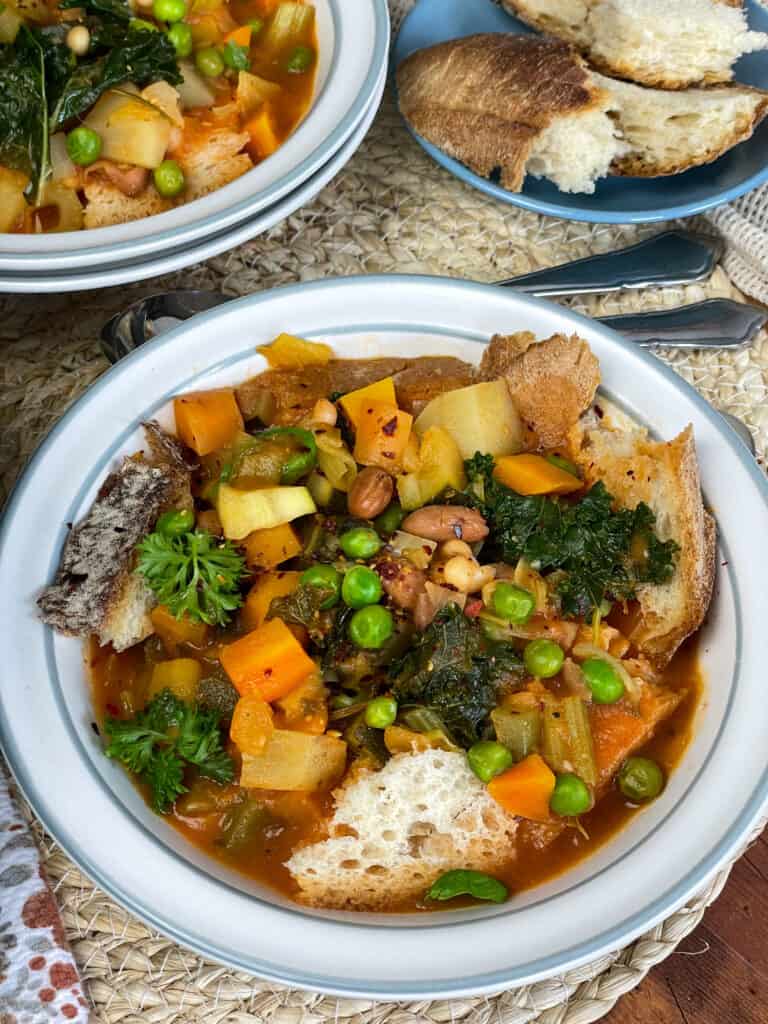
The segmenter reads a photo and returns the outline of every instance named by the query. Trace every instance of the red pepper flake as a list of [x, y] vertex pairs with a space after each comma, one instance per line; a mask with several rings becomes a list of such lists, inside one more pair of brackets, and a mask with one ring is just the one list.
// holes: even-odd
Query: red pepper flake
[[106, 703], [106, 709], [110, 715], [115, 716], [119, 715], [119, 708], [115, 704], [111, 703]]
[[264, 669], [264, 674], [266, 677], [270, 677], [273, 673], [273, 669], [269, 667], [268, 667]]
[[484, 603], [479, 599], [475, 599], [468, 602], [465, 606], [464, 613], [468, 618], [472, 619], [477, 617], [482, 609]]
[[396, 432], [398, 421], [396, 416], [395, 416], [381, 427], [382, 431], [386, 436], [392, 436]]
[[390, 451], [383, 451], [382, 453], [383, 457], [390, 459], [394, 459], [395, 457], [395, 453]]

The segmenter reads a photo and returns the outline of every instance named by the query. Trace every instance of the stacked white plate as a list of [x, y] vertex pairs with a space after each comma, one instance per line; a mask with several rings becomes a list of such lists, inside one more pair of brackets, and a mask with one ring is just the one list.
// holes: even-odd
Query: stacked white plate
[[109, 286], [158, 276], [214, 256], [266, 231], [312, 199], [348, 162], [367, 132], [379, 106], [386, 79], [389, 26], [387, 0], [312, 0], [317, 10], [319, 62], [314, 98], [309, 113], [293, 134], [273, 156], [237, 180], [203, 198], [144, 220], [86, 231], [34, 235], [0, 234], [0, 292], [64, 292]]

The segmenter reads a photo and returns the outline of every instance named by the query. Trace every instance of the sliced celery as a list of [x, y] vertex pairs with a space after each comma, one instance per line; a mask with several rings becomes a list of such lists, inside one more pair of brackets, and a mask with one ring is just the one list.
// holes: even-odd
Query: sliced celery
[[551, 695], [544, 698], [544, 706], [541, 754], [553, 770], [559, 773], [574, 772], [588, 785], [593, 786], [597, 783], [597, 772], [592, 737], [586, 705], [579, 697], [566, 697], [560, 700]]
[[542, 720], [541, 712], [537, 708], [521, 711], [516, 711], [508, 708], [500, 707], [491, 712], [491, 717], [498, 741], [508, 749], [517, 763], [539, 748]]
[[292, 2], [285, 2], [280, 4], [275, 12], [269, 25], [259, 43], [267, 50], [278, 53], [307, 42], [309, 34], [314, 23], [315, 13], [314, 7], [307, 4]]

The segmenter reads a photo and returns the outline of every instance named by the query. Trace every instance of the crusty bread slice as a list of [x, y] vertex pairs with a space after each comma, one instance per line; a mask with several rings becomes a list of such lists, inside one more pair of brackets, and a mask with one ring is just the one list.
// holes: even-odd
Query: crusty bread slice
[[608, 114], [610, 95], [596, 86], [581, 59], [571, 47], [557, 40], [498, 34], [481, 34], [443, 43], [411, 54], [397, 70], [400, 109], [413, 130], [486, 178], [499, 170], [501, 186], [512, 191], [520, 191], [526, 172], [549, 178], [565, 192], [593, 192], [595, 180], [606, 175], [615, 159], [627, 152]]
[[558, 334], [535, 344], [533, 335], [527, 331], [508, 336], [495, 335], [484, 352], [478, 372], [479, 378], [485, 380], [504, 378], [521, 419], [531, 434], [530, 447], [555, 447], [563, 442], [582, 414], [590, 406], [601, 379], [599, 363], [586, 342], [576, 335], [566, 336]]
[[134, 569], [136, 545], [153, 527], [159, 515], [169, 507], [191, 507], [190, 468], [184, 448], [154, 423], [144, 425], [150, 447], [144, 459], [126, 458], [115, 472], [107, 477], [86, 517], [71, 530], [65, 542], [55, 579], [37, 599], [43, 621], [65, 635], [87, 638], [95, 634], [101, 644], [111, 643], [120, 652], [152, 634], [153, 628], [148, 614], [155, 602], [154, 595]]
[[593, 73], [594, 81], [612, 96], [621, 132], [628, 145], [628, 152], [615, 157], [612, 173], [637, 176], [658, 176], [669, 175], [711, 162], [734, 146], [750, 137], [758, 123], [768, 114], [768, 93], [745, 86], [733, 85], [673, 92], [650, 89]]
[[733, 65], [742, 54], [768, 48], [768, 35], [749, 30], [741, 0], [676, 0], [672, 6], [665, 0], [501, 0], [507, 10], [531, 26], [555, 35], [578, 46], [593, 65], [607, 74], [666, 89], [680, 89], [699, 84], [707, 85], [732, 81]]
[[194, 142], [187, 145], [176, 155], [185, 177], [185, 200], [190, 201], [214, 191], [235, 180], [254, 166], [247, 153], [241, 152], [250, 139], [246, 132], [238, 132], [227, 126], [213, 126], [207, 134], [194, 136]]
[[715, 574], [716, 529], [713, 517], [704, 510], [693, 432], [691, 425], [669, 443], [652, 441], [643, 427], [631, 426], [624, 414], [612, 415], [601, 399], [598, 404], [603, 417], [589, 416], [572, 431], [569, 439], [574, 459], [580, 466], [588, 483], [601, 479], [621, 506], [632, 508], [644, 501], [656, 515], [656, 531], [661, 540], [674, 539], [680, 547], [673, 576], [667, 583], [642, 585], [638, 591], [640, 616], [629, 637], [635, 647], [658, 667], [666, 665], [685, 638], [699, 628], [709, 606]]
[[162, 198], [152, 185], [147, 186], [138, 196], [128, 196], [113, 184], [96, 177], [90, 177], [85, 181], [84, 189], [86, 204], [84, 215], [84, 228], [89, 229], [113, 225], [142, 219], [171, 209], [174, 204], [169, 200]]
[[464, 868], [494, 872], [514, 856], [514, 838], [518, 823], [489, 796], [485, 787], [469, 768], [464, 754], [429, 749], [420, 753], [395, 755], [381, 771], [357, 774], [336, 792], [336, 809], [330, 824], [330, 838], [302, 847], [292, 854], [286, 865], [298, 884], [301, 900], [307, 904], [338, 909], [377, 910], [422, 896], [439, 875], [451, 869]]
[[635, 85], [591, 72], [573, 48], [557, 39], [499, 34], [472, 36], [447, 42], [412, 54], [398, 68], [399, 101], [403, 115], [415, 131], [486, 178], [499, 171], [502, 187], [519, 192], [526, 173], [552, 180], [562, 191], [592, 193], [596, 181], [608, 174], [662, 177], [710, 162], [749, 137], [768, 112], [768, 93], [745, 86], [727, 85], [674, 92]]

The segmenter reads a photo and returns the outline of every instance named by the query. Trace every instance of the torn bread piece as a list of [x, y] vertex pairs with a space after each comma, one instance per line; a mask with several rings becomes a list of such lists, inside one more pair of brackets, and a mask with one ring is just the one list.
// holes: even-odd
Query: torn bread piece
[[499, 170], [501, 185], [512, 192], [521, 190], [526, 172], [551, 179], [563, 192], [594, 192], [594, 181], [607, 175], [613, 162], [628, 150], [608, 113], [612, 102], [610, 95], [595, 84], [585, 64], [572, 47], [560, 41], [519, 35], [481, 34], [440, 44], [411, 54], [396, 70], [400, 109], [413, 130], [485, 178]]
[[190, 469], [186, 450], [153, 422], [144, 426], [150, 448], [142, 458], [125, 458], [119, 468], [107, 477], [86, 517], [71, 530], [65, 542], [55, 580], [41, 594], [38, 603], [43, 621], [63, 634], [85, 638], [95, 634], [101, 645], [111, 643], [118, 652], [142, 640], [153, 631], [149, 613], [155, 602], [154, 596], [141, 577], [134, 572], [136, 546], [153, 528], [158, 517], [169, 508], [191, 508]]
[[588, 484], [601, 480], [620, 505], [631, 509], [644, 501], [656, 515], [656, 533], [661, 541], [675, 540], [679, 546], [674, 575], [666, 583], [640, 585], [637, 594], [640, 610], [639, 619], [628, 637], [634, 646], [659, 668], [666, 665], [685, 638], [699, 628], [710, 604], [715, 573], [716, 541], [716, 522], [703, 506], [693, 432], [690, 425], [669, 443], [650, 440], [645, 429], [633, 424], [620, 412], [613, 413], [608, 403], [599, 402], [600, 416], [591, 414], [571, 432], [569, 439], [572, 457], [581, 468]]
[[176, 156], [184, 174], [185, 182], [184, 200], [192, 201], [228, 184], [240, 177], [254, 166], [250, 156], [242, 151], [250, 139], [248, 132], [238, 132], [227, 126], [214, 126], [208, 133], [195, 138], [194, 143], [187, 144]]
[[147, 186], [139, 195], [130, 196], [110, 182], [94, 176], [87, 179], [83, 187], [86, 200], [84, 216], [84, 227], [88, 229], [108, 226], [137, 220], [171, 210], [174, 204], [170, 200], [162, 198], [153, 186]]
[[749, 30], [742, 0], [677, 0], [671, 8], [667, 0], [500, 0], [507, 11], [532, 26], [575, 44], [593, 65], [607, 74], [663, 89], [683, 89], [692, 85], [724, 83], [733, 80], [733, 65], [742, 55], [768, 48], [768, 34]]
[[296, 850], [286, 864], [299, 887], [299, 898], [306, 904], [340, 909], [375, 910], [419, 898], [444, 871], [461, 868], [492, 872], [512, 860], [518, 820], [503, 810], [468, 766], [465, 754], [432, 749], [417, 753], [394, 755], [382, 770], [355, 775], [335, 793], [336, 805], [330, 824], [330, 838]]
[[483, 354], [478, 374], [482, 380], [505, 379], [513, 402], [524, 424], [534, 435], [532, 447], [555, 447], [565, 441], [569, 432], [592, 402], [601, 379], [599, 363], [586, 341], [575, 335], [568, 336], [557, 334], [537, 344], [529, 331], [507, 336], [495, 335]]
[[593, 193], [597, 181], [609, 174], [651, 177], [669, 175], [709, 163], [749, 137], [768, 112], [768, 93], [745, 86], [731, 85], [671, 92], [610, 79], [590, 70], [572, 46], [551, 38], [497, 34], [473, 36], [451, 41], [412, 54], [398, 68], [400, 109], [413, 130], [485, 178], [499, 172], [501, 185], [511, 191], [521, 191], [526, 173], [549, 179], [564, 192]]

